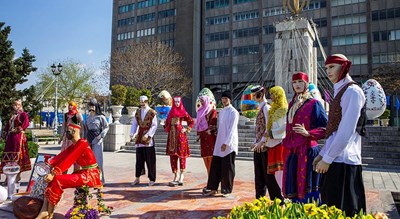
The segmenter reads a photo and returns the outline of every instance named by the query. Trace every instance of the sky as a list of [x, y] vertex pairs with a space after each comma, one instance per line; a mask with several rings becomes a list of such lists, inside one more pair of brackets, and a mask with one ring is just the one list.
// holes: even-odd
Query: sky
[[63, 60], [72, 59], [81, 63], [86, 66], [95, 68], [99, 72], [102, 61], [106, 60], [110, 55], [111, 46], [112, 0], [0, 0], [0, 22], [5, 22], [5, 26], [11, 26], [11, 32], [8, 39], [12, 41], [12, 45], [18, 58], [21, 54], [23, 49], [26, 48], [37, 58], [33, 65], [39, 69], [30, 75], [27, 82], [16, 88], [21, 89], [36, 84], [38, 74], [54, 63], [57, 64]]

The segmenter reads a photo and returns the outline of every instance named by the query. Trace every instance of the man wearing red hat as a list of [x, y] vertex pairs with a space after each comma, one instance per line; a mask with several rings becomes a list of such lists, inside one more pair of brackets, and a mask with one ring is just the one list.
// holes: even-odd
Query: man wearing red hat
[[321, 192], [322, 203], [339, 208], [346, 212], [346, 215], [351, 217], [361, 210], [366, 211], [366, 206], [365, 193], [362, 176], [361, 141], [361, 136], [358, 130], [362, 115], [362, 110], [365, 104], [365, 97], [362, 90], [352, 79], [349, 74], [351, 63], [343, 54], [335, 54], [327, 58], [325, 65], [329, 80], [334, 84], [334, 99], [330, 104], [330, 110], [326, 132], [326, 142], [320, 153], [315, 159], [313, 163], [314, 169], [319, 173], [323, 173]]
[[[80, 126], [74, 118], [68, 126], [68, 130], [66, 132], [66, 137], [73, 142], [73, 144], [53, 158], [48, 161], [48, 165], [50, 165], [52, 171], [43, 178], [48, 184], [46, 189], [44, 202], [41, 210], [37, 218], [52, 218], [53, 216], [55, 204], [58, 204], [61, 199], [64, 189], [69, 188], [76, 188], [85, 185], [92, 187], [101, 187], [102, 185], [100, 177], [100, 173], [95, 156], [90, 147], [87, 140], [80, 137]], [[71, 174], [62, 174], [75, 162], [80, 166], [81, 169]]]
[[290, 199], [294, 202], [310, 202], [319, 200], [319, 193], [320, 175], [313, 170], [312, 163], [314, 159], [320, 151], [317, 141], [325, 136], [325, 128], [327, 124], [327, 115], [320, 101], [314, 99], [308, 89], [309, 82], [308, 75], [302, 72], [298, 72], [292, 76], [292, 87], [295, 94], [292, 100], [289, 104], [286, 127], [286, 136], [283, 141], [283, 145], [285, 148], [284, 154], [285, 166], [283, 176], [283, 182], [282, 191], [285, 197]]

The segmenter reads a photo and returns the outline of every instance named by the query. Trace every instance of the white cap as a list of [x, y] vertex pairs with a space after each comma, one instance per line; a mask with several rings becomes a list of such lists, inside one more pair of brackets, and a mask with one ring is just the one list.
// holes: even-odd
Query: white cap
[[140, 96], [140, 102], [144, 102], [144, 101], [148, 100], [148, 97], [146, 96]]

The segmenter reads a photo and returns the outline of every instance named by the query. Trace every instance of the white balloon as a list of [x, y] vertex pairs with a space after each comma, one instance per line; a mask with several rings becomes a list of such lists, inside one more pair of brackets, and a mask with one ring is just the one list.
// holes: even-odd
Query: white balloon
[[366, 98], [366, 114], [368, 119], [373, 119], [377, 118], [383, 114], [386, 108], [386, 96], [382, 87], [377, 81], [373, 79], [368, 79], [362, 86], [362, 88]]

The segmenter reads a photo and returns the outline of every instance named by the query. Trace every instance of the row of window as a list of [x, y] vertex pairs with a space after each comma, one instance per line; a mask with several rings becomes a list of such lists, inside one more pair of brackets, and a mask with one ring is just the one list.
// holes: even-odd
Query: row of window
[[126, 13], [130, 11], [133, 11], [135, 7], [135, 4], [133, 3], [131, 4], [123, 5], [118, 7], [118, 12], [119, 14], [124, 13]]
[[160, 11], [159, 10], [158, 15], [159, 20], [160, 18], [164, 18], [172, 16], [176, 16], [176, 9], [167, 9], [169, 10]]
[[229, 0], [212, 0], [214, 1], [210, 1], [206, 2], [206, 10], [210, 10], [211, 9], [224, 7], [229, 5]]
[[366, 15], [364, 14], [354, 14], [356, 15], [352, 15], [340, 16], [332, 17], [332, 26], [337, 26], [353, 24], [364, 23], [366, 22]]
[[342, 5], [353, 4], [358, 3], [365, 2], [365, 0], [331, 0], [331, 6], [338, 6]]
[[[271, 7], [273, 8], [268, 8], [263, 10], [263, 15], [264, 17], [273, 16], [291, 13], [289, 9], [284, 10], [284, 8], [282, 7]], [[311, 2], [303, 8], [303, 11], [312, 10], [323, 8], [327, 7], [326, 6], [326, 0], [321, 0], [317, 1], [313, 1]]]
[[400, 53], [398, 52], [396, 53], [388, 53], [374, 54], [373, 57], [373, 61], [372, 59], [373, 64], [377, 64], [394, 63], [399, 63], [400, 61]]
[[229, 23], [229, 19], [230, 19], [229, 15], [224, 15], [220, 16], [214, 17], [209, 17], [205, 19], [205, 24], [208, 25], [216, 25], [220, 24]]
[[374, 11], [372, 11], [371, 17], [373, 21], [382, 20], [383, 20], [389, 19], [396, 18], [400, 17], [400, 8], [389, 8], [391, 9], [386, 9]]
[[134, 24], [135, 18], [136, 17], [129, 17], [131, 18], [121, 19], [117, 21], [117, 25], [118, 27], [130, 25]]
[[233, 32], [233, 38], [238, 38], [247, 37], [256, 36], [260, 34], [261, 32], [261, 28], [257, 27], [253, 28], [251, 28], [235, 30]]
[[138, 9], [145, 8], [149, 7], [154, 6], [157, 4], [157, 0], [147, 0], [143, 1], [137, 2], [137, 7]]
[[400, 40], [400, 29], [396, 30], [381, 31], [373, 32], [373, 40], [374, 42], [381, 41], [385, 41]]
[[157, 32], [160, 33], [164, 33], [171, 32], [175, 31], [176, 25], [174, 22], [173, 24], [171, 24], [160, 26], [159, 25], [158, 30]]
[[252, 63], [250, 64], [246, 64], [232, 65], [232, 73], [235, 74], [251, 73], [255, 73], [257, 69], [257, 63]]
[[234, 4], [239, 4], [244, 3], [257, 1], [255, 0], [234, 0]]
[[159, 0], [159, 4], [163, 4], [168, 3], [173, 1], [175, 0]]
[[366, 55], [354, 55], [350, 56], [346, 56], [351, 62], [352, 60], [352, 65], [368, 64], [368, 56]]
[[161, 42], [166, 45], [170, 47], [174, 47], [176, 42], [175, 39], [170, 39], [166, 40], [162, 40]]
[[205, 53], [205, 58], [208, 59], [216, 58], [225, 57], [229, 56], [229, 49], [227, 48], [221, 48], [223, 49], [210, 50], [206, 50]]
[[236, 13], [233, 15], [234, 21], [240, 21], [254, 19], [259, 17], [259, 12], [255, 10], [253, 11], [249, 11]]
[[251, 46], [235, 47], [233, 49], [233, 56], [248, 55], [254, 55], [259, 53], [260, 52], [260, 48], [259, 45], [249, 45]]
[[205, 41], [206, 42], [211, 42], [216, 41], [229, 39], [229, 32], [227, 31], [223, 32], [220, 32], [208, 34], [206, 34]]
[[335, 46], [349, 45], [358, 44], [367, 43], [367, 34], [365, 33], [363, 34], [358, 34], [342, 36], [334, 37], [332, 39], [332, 45]]
[[[234, 47], [233, 50], [233, 56], [246, 55], [252, 55], [257, 54], [260, 52], [259, 47], [258, 45], [252, 45], [250, 46], [238, 47]], [[209, 59], [227, 57], [230, 55], [230, 49], [228, 48], [223, 48], [219, 49], [211, 50], [206, 50], [205, 53], [205, 59]], [[263, 45], [263, 52], [266, 53], [273, 51], [274, 48], [273, 43], [268, 43]]]
[[155, 35], [155, 28], [145, 28], [147, 29], [138, 30], [136, 31], [136, 35], [137, 37], [141, 37]]
[[229, 66], [225, 65], [221, 65], [223, 66], [214, 66], [206, 67], [205, 70], [205, 76], [220, 75], [229, 74]]
[[117, 39], [118, 41], [131, 39], [134, 38], [134, 32], [124, 32], [126, 33], [121, 33], [117, 35]]
[[150, 14], [146, 14], [138, 16], [137, 17], [137, 21], [138, 23], [142, 22], [146, 22], [155, 20], [156, 14], [154, 13], [148, 13]]

